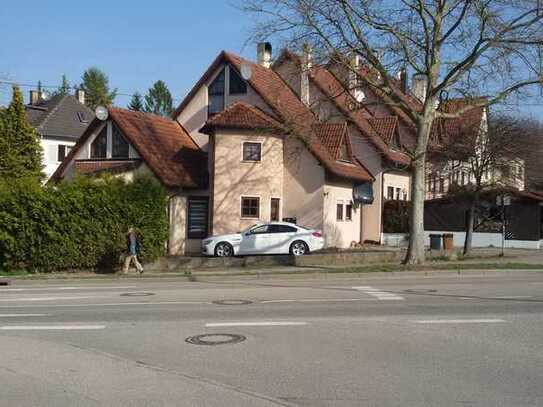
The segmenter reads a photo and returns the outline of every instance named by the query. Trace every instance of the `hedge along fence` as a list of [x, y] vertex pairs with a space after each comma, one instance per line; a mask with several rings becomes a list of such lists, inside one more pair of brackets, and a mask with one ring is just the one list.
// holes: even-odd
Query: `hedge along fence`
[[388, 200], [384, 202], [383, 213], [383, 233], [409, 233], [409, 221], [410, 201]]
[[119, 263], [120, 256], [126, 249], [126, 233], [129, 226], [136, 228], [140, 237], [142, 257], [144, 261], [151, 261], [164, 254], [166, 240], [168, 236], [167, 196], [163, 186], [150, 177], [142, 177], [129, 184], [118, 178], [107, 177], [103, 178], [80, 178], [69, 184], [42, 187], [34, 181], [26, 180], [0, 181], [0, 270], [24, 269], [43, 272], [59, 270], [97, 268], [110, 269]]

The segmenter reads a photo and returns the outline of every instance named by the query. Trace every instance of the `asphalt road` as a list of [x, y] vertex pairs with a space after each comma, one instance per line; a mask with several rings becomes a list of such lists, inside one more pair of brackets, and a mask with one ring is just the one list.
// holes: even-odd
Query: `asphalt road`
[[[40, 282], [22, 281], [0, 289], [0, 406], [208, 406], [212, 407], [275, 406], [543, 406], [543, 272], [522, 272], [440, 276], [295, 279], [249, 279], [236, 281], [190, 282], [160, 279], [138, 279]], [[231, 337], [218, 335], [201, 338], [215, 345], [189, 344], [186, 339], [199, 334], [241, 334], [240, 343], [216, 344]]]

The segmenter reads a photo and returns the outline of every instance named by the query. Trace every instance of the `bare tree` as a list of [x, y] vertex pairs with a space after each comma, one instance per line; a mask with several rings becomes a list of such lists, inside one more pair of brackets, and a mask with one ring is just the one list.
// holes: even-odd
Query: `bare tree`
[[474, 230], [485, 222], [486, 205], [482, 205], [485, 196], [494, 196], [490, 193], [506, 189], [525, 189], [525, 160], [530, 159], [540, 144], [533, 138], [526, 120], [516, 117], [500, 115], [491, 118], [488, 127], [475, 122], [455, 129], [454, 134], [443, 134], [438, 141], [431, 142], [428, 153], [429, 164], [427, 169], [432, 183], [438, 178], [441, 187], [445, 184], [446, 192], [448, 198], [467, 204], [466, 232], [463, 253], [468, 254], [472, 248], [472, 239]]
[[[427, 149], [434, 119], [459, 117], [473, 106], [489, 105], [518, 96], [520, 91], [541, 85], [542, 80], [540, 47], [543, 41], [543, 10], [539, 0], [245, 0], [242, 7], [247, 11], [256, 15], [255, 39], [276, 38], [290, 47], [299, 48], [303, 42], [310, 44], [315, 54], [323, 59], [342, 65], [373, 91], [384, 96], [387, 104], [401, 110], [413, 123], [416, 130], [416, 143], [405, 151], [411, 158], [412, 182], [412, 204], [409, 247], [405, 262], [412, 264], [424, 262], [423, 218], [425, 191], [425, 166]], [[390, 73], [404, 68], [420, 77], [424, 86], [421, 99], [416, 103], [404, 93]], [[452, 113], [441, 112], [437, 106], [448, 94], [465, 96], [486, 95], [485, 99], [474, 98], [471, 105]], [[353, 68], [351, 61], [353, 53], [359, 55], [373, 74]]]

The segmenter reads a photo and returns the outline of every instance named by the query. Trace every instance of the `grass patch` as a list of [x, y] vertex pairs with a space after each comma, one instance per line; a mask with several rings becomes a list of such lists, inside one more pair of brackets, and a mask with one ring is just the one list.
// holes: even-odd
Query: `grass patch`
[[379, 265], [357, 266], [348, 266], [344, 268], [336, 268], [326, 270], [330, 273], [360, 273], [383, 272], [427, 271], [456, 270], [543, 270], [543, 264], [538, 264], [518, 263], [512, 262], [510, 263], [449, 263], [417, 265], [383, 264]]
[[22, 269], [18, 269], [20, 270], [16, 270], [4, 271], [0, 272], [0, 278], [5, 277], [13, 277], [28, 276], [35, 275], [35, 273]]

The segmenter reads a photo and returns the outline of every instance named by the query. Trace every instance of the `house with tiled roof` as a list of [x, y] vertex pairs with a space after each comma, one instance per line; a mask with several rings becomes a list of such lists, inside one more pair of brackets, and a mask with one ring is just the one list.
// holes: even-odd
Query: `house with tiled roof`
[[271, 61], [270, 44], [260, 44], [256, 63], [227, 52], [221, 52], [191, 90], [173, 114], [173, 118], [183, 125], [200, 147], [209, 153], [210, 231], [215, 234], [241, 230], [257, 222], [286, 219], [295, 221], [301, 225], [322, 230], [327, 245], [344, 248], [364, 240], [379, 240], [380, 228], [363, 219], [364, 206], [380, 207], [380, 194], [375, 187], [376, 176], [366, 165], [366, 160], [355, 153], [355, 143], [348, 121], [324, 121], [302, 101], [299, 95]]
[[[206, 237], [208, 230], [208, 189], [207, 156], [177, 121], [152, 114], [110, 107], [105, 121], [95, 117], [65, 159], [51, 177], [52, 181], [64, 180], [68, 182], [76, 176], [91, 176], [103, 173], [113, 174], [129, 181], [142, 174], [154, 177], [166, 188], [169, 198], [167, 206], [170, 222], [168, 248], [169, 254], [180, 254], [199, 251], [199, 239]], [[187, 226], [187, 211], [191, 213], [192, 223]]]
[[76, 95], [57, 95], [50, 98], [44, 98], [42, 93], [32, 89], [30, 93], [29, 103], [25, 106], [28, 121], [36, 130], [39, 135], [43, 153], [43, 161], [44, 171], [47, 179], [52, 175], [84, 132], [94, 117], [94, 112], [85, 105], [83, 90], [76, 91]]

